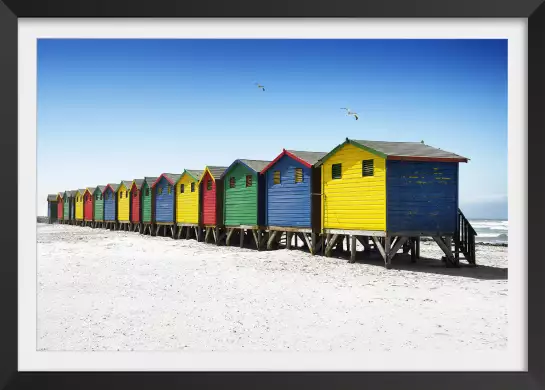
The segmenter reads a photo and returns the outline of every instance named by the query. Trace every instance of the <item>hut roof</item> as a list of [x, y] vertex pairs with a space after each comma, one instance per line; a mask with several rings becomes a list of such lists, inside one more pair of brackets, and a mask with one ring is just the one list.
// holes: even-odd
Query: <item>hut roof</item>
[[358, 140], [351, 140], [347, 138], [345, 142], [339, 145], [321, 159], [318, 165], [322, 164], [340, 148], [346, 144], [351, 144], [369, 152], [389, 160], [429, 161], [446, 162], [467, 162], [468, 158], [437, 148], [418, 142], [396, 142], [380, 141]]
[[219, 179], [223, 173], [227, 170], [228, 167], [218, 166], [207, 166], [206, 168], [210, 173], [212, 177], [215, 180], [217, 178]]
[[87, 187], [86, 190], [91, 194], [93, 194], [96, 188], [97, 187]]
[[75, 197], [76, 193], [77, 195], [78, 190], [70, 190], [69, 193], [70, 193], [70, 197]]
[[200, 180], [202, 176], [204, 171], [202, 170], [185, 169], [183, 174], [181, 175], [179, 179], [180, 180], [183, 175], [184, 174], [186, 173], [191, 176], [191, 177], [197, 181], [199, 181]]
[[272, 161], [265, 167], [261, 171], [262, 175], [264, 173], [285, 155], [287, 155], [292, 158], [298, 161], [309, 168], [313, 166], [318, 163], [320, 159], [324, 157], [328, 153], [324, 152], [295, 151], [283, 149], [283, 151]]
[[93, 192], [97, 192], [95, 191], [98, 190], [102, 193], [103, 193], [106, 187], [106, 185], [99, 185], [96, 187], [95, 188]]
[[237, 159], [225, 170], [221, 176], [222, 179], [231, 169], [231, 168], [240, 163], [244, 165], [256, 173], [259, 173], [272, 161], [262, 160]]
[[151, 187], [155, 187], [156, 184], [160, 181], [162, 177], [165, 177], [169, 183], [173, 185], [174, 184], [178, 181], [181, 176], [181, 174], [163, 173], [152, 183]]
[[159, 178], [157, 177], [145, 177], [144, 180], [148, 185], [150, 187], [152, 186], [154, 182]]
[[129, 189], [131, 188], [132, 184], [133, 181], [131, 180], [122, 180], [119, 186], [124, 185], [125, 185], [126, 188]]
[[[144, 182], [144, 179], [134, 179], [133, 182], [136, 186], [138, 190], [140, 190]], [[132, 183], [131, 186], [132, 188]]]
[[48, 194], [47, 199], [49, 201], [56, 201], [57, 199], [57, 194]]
[[78, 192], [82, 195], [85, 193], [86, 189], [78, 189], [77, 192]]
[[117, 184], [110, 183], [106, 185], [103, 191], [104, 192], [106, 191], [109, 186], [115, 194], [116, 192], [117, 194], [117, 191], [119, 187], [119, 185]]

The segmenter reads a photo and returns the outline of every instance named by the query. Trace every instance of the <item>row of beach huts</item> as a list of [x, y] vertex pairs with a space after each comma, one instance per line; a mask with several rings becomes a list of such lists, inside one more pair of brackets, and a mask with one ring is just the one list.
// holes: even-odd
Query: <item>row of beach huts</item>
[[179, 173], [163, 173], [155, 177], [147, 177], [59, 192], [48, 196], [48, 221], [97, 228], [134, 231], [143, 234], [170, 236], [174, 238], [194, 239], [218, 245], [237, 245], [263, 250], [284, 246], [290, 249], [294, 240], [312, 254], [331, 254], [346, 251], [350, 253], [350, 261], [354, 262], [358, 254], [357, 243], [364, 254], [379, 253], [389, 269], [393, 256], [400, 251], [410, 253], [413, 262], [419, 257], [420, 237], [431, 237], [445, 253], [443, 260], [449, 266], [458, 266], [461, 253], [469, 264], [475, 264], [475, 232], [458, 207], [459, 162], [468, 162], [467, 158], [417, 142], [394, 142], [353, 140], [347, 139], [329, 152], [317, 152], [284, 150], [272, 161], [237, 159], [229, 167], [207, 166], [202, 170], [186, 169]]

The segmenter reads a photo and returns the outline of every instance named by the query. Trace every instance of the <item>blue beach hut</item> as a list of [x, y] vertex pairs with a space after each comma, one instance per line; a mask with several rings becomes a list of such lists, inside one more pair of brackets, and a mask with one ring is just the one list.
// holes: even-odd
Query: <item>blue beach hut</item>
[[[266, 190], [265, 201], [265, 224], [270, 233], [270, 237], [274, 235], [274, 230], [278, 236], [286, 232], [288, 248], [291, 244], [292, 235], [299, 236], [313, 255], [317, 247], [321, 226], [320, 201], [321, 170], [315, 166], [327, 153], [323, 152], [284, 150], [260, 172], [265, 175]], [[274, 240], [269, 239], [270, 243], [269, 247], [273, 244]]]

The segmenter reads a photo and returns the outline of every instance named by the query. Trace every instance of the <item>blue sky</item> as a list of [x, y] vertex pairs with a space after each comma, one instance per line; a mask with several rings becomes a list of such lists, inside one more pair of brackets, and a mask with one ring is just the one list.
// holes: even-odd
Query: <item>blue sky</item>
[[[47, 194], [69, 189], [74, 189], [190, 169], [201, 169], [206, 165], [229, 165], [235, 158], [272, 159], [284, 148], [328, 152], [346, 138], [398, 141], [420, 141], [471, 158], [460, 169], [460, 206], [472, 218], [507, 218], [507, 40], [122, 40], [40, 39], [38, 45], [38, 212], [45, 215]], [[359, 121], [347, 116], [340, 107], [348, 107], [360, 114]], [[256, 82], [265, 85], [266, 92], [257, 89]]]

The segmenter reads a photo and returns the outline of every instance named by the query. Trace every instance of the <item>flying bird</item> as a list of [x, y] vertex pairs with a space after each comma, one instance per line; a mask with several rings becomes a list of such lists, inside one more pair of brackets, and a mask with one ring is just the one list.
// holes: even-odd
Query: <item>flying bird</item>
[[346, 110], [348, 116], [354, 116], [355, 118], [355, 120], [358, 120], [359, 119], [357, 113], [355, 112], [350, 111], [350, 109], [348, 108], [340, 108]]
[[261, 91], [265, 91], [265, 90], [264, 86], [260, 85], [259, 83], [255, 83], [255, 85], [259, 88], [263, 90]]

